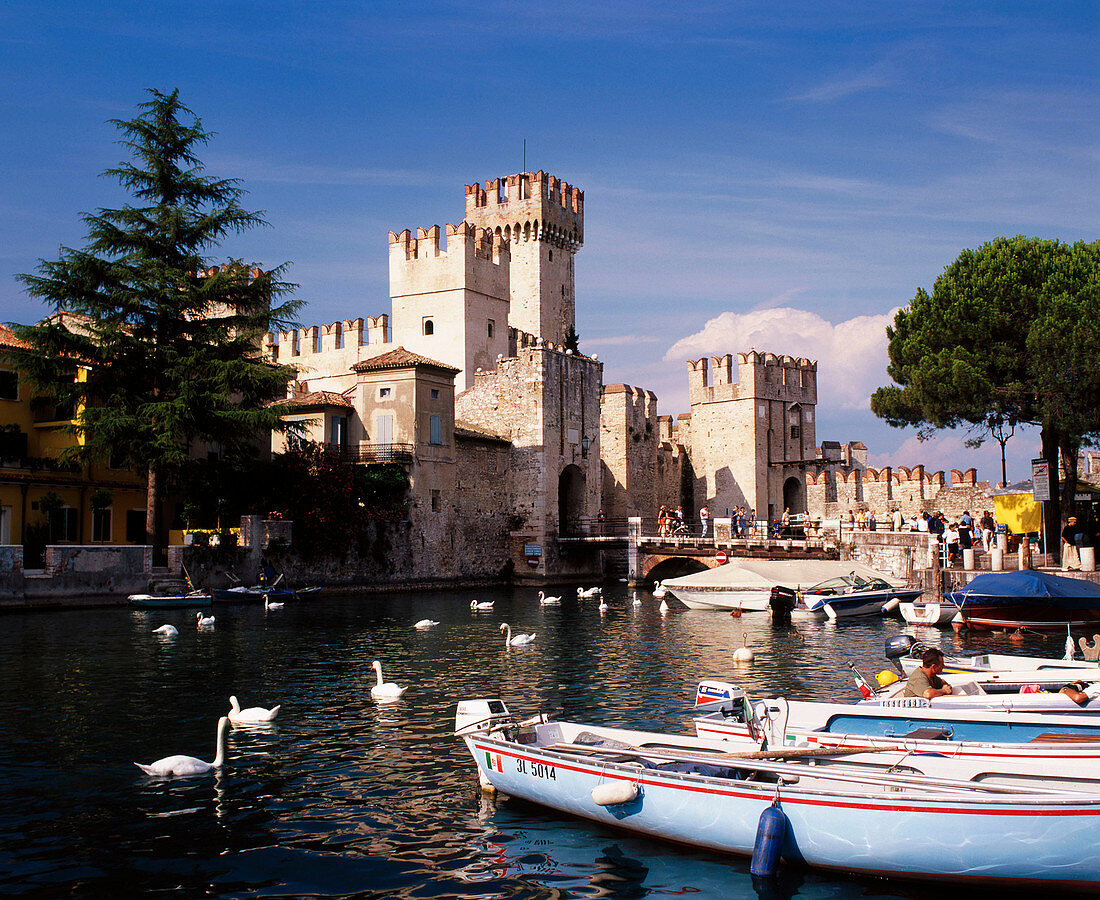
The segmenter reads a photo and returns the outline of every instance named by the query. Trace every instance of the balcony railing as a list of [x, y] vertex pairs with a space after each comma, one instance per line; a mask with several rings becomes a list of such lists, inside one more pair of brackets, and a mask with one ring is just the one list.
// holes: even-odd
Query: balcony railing
[[354, 447], [343, 447], [339, 448], [341, 459], [349, 462], [363, 464], [398, 463], [404, 463], [413, 461], [414, 444], [389, 443], [387, 444], [360, 444]]

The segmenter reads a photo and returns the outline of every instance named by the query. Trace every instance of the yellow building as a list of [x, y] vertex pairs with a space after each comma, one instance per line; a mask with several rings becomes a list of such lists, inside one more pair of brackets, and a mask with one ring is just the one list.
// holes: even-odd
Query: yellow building
[[[8, 329], [0, 325], [0, 544], [143, 544], [145, 540], [145, 480], [128, 469], [112, 466], [110, 460], [78, 469], [64, 468], [57, 461], [60, 453], [79, 439], [66, 430], [72, 419], [72, 413], [58, 407], [51, 398], [35, 393], [16, 368], [17, 355], [31, 350]], [[73, 378], [86, 379], [88, 370], [77, 366]]]

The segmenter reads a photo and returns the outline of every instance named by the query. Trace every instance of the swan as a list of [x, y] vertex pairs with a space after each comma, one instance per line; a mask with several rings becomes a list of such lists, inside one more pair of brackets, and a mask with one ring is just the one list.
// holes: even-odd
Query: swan
[[667, 594], [667, 589], [660, 580], [658, 581], [652, 592], [653, 597], [658, 598], [662, 598]]
[[470, 610], [490, 610], [493, 608], [495, 601], [484, 601], [480, 602], [476, 600], [471, 600], [470, 605]]
[[577, 592], [578, 598], [589, 598], [602, 595], [602, 588], [596, 586], [588, 589], [577, 588]]
[[174, 637], [178, 635], [178, 629], [174, 626], [170, 624], [165, 624], [155, 629], [151, 633], [160, 634], [167, 637]]
[[414, 624], [414, 628], [422, 630], [426, 630], [439, 624], [441, 624], [437, 621], [425, 618]]
[[640, 606], [642, 602], [638, 596], [635, 590], [632, 595], [632, 601], [634, 606]]
[[608, 604], [604, 601], [601, 596], [598, 609], [601, 613], [606, 612], [609, 608]]
[[392, 682], [383, 683], [381, 663], [377, 660], [372, 663], [372, 667], [377, 675], [377, 684], [371, 688], [371, 695], [373, 699], [384, 702], [389, 701], [393, 701], [399, 699], [408, 688], [402, 687]]
[[538, 597], [540, 605], [553, 605], [560, 604], [561, 600], [561, 596], [547, 596], [541, 591], [538, 592]]
[[209, 763], [194, 757], [182, 755], [176, 755], [163, 758], [149, 765], [133, 763], [147, 775], [160, 777], [198, 775], [221, 767], [224, 761], [226, 732], [230, 722], [228, 717], [222, 716], [218, 722], [215, 759]]
[[526, 633], [517, 634], [514, 638], [511, 633], [511, 626], [507, 623], [502, 623], [499, 630], [505, 634], [505, 642], [506, 646], [517, 646], [529, 644], [535, 640], [537, 633], [526, 634]]
[[747, 633], [743, 633], [743, 646], [738, 648], [733, 655], [734, 660], [738, 662], [751, 662], [754, 658], [754, 653], [752, 649], [747, 646]]
[[662, 599], [659, 609], [660, 612], [665, 613], [669, 611], [669, 608], [666, 601]]
[[282, 705], [277, 705], [269, 709], [258, 707], [253, 707], [241, 710], [236, 696], [230, 696], [231, 711], [226, 716], [233, 724], [258, 724], [271, 722], [277, 715]]
[[283, 602], [270, 602], [268, 594], [264, 593], [264, 599], [265, 609], [279, 609], [283, 608], [284, 604]]
[[205, 617], [200, 610], [197, 614], [197, 626], [201, 628], [208, 626], [213, 626], [215, 623], [215, 618], [213, 615]]

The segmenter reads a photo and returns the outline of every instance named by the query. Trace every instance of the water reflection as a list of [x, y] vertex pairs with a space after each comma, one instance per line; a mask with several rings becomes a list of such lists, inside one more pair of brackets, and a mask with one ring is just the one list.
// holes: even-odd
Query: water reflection
[[[410, 593], [291, 602], [277, 615], [266, 615], [261, 604], [219, 606], [216, 629], [199, 634], [191, 610], [147, 612], [119, 609], [5, 614], [0, 623], [0, 893], [37, 896], [161, 892], [208, 896], [633, 897], [691, 894], [728, 897], [950, 896], [950, 889], [856, 881], [785, 870], [777, 883], [753, 884], [746, 861], [693, 852], [556, 815], [512, 800], [481, 797], [467, 751], [450, 735], [455, 704], [467, 696], [501, 696], [519, 714], [559, 708], [564, 716], [626, 726], [683, 729], [697, 680], [715, 676], [738, 682], [755, 695], [782, 693], [803, 697], [856, 696], [843, 661], [853, 658], [872, 673], [883, 667], [882, 641], [901, 626], [874, 621], [836, 627], [773, 625], [767, 616], [659, 610], [659, 601], [639, 591], [639, 606], [622, 587], [606, 589], [607, 613], [565, 591], [561, 606], [539, 607], [533, 591]], [[227, 766], [215, 775], [165, 780], [144, 778], [131, 761], [156, 758], [177, 747], [202, 757], [232, 694], [284, 707], [274, 724], [230, 729]], [[958, 652], [1006, 651], [1010, 644], [1000, 635], [962, 636], [921, 628], [918, 637]], [[370, 699], [374, 659], [381, 660], [388, 678], [409, 688], [399, 703], [380, 705]], [[502, 621], [539, 636], [530, 646], [505, 649], [499, 630]], [[1060, 655], [1063, 639], [1034, 637], [1014, 651]], [[745, 633], [756, 654], [751, 666], [735, 666], [732, 655]], [[180, 629], [169, 642], [151, 631], [166, 622]], [[426, 632], [411, 627], [423, 617], [441, 622]], [[471, 611], [470, 599], [495, 602], [492, 610]]]

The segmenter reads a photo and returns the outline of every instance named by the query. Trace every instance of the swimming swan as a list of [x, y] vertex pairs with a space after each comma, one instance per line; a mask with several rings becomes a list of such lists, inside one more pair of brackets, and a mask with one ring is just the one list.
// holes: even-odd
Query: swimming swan
[[561, 600], [561, 596], [547, 596], [541, 591], [538, 592], [538, 597], [540, 605], [553, 605], [560, 604]]
[[154, 629], [152, 633], [159, 634], [168, 637], [174, 637], [178, 635], [178, 629], [174, 626], [170, 624], [166, 624]]
[[422, 630], [425, 630], [440, 624], [438, 621], [427, 619], [423, 619], [414, 624], [414, 628]]
[[206, 618], [201, 611], [197, 613], [197, 626], [200, 628], [208, 626], [213, 626], [215, 623], [215, 617], [212, 615]]
[[535, 640], [537, 633], [523, 634], [518, 634], [513, 638], [509, 623], [502, 623], [499, 630], [505, 634], [505, 642], [506, 646], [517, 646], [529, 644]]
[[655, 586], [652, 592], [652, 596], [659, 599], [664, 597], [667, 593], [667, 589], [660, 580], [658, 581]]
[[587, 589], [577, 588], [577, 592], [578, 598], [589, 598], [602, 595], [602, 588], [597, 586]]
[[372, 663], [372, 667], [377, 675], [377, 684], [371, 688], [371, 695], [373, 699], [384, 702], [398, 700], [407, 689], [391, 682], [385, 683], [383, 681], [381, 663], [377, 660]]
[[265, 609], [280, 609], [284, 607], [284, 602], [270, 602], [268, 594], [264, 593], [264, 599]]
[[231, 711], [226, 716], [233, 724], [259, 724], [271, 722], [277, 715], [282, 705], [277, 705], [270, 709], [259, 707], [253, 707], [241, 710], [236, 696], [230, 696]]
[[738, 662], [751, 662], [754, 658], [754, 653], [752, 649], [747, 646], [747, 633], [743, 633], [743, 646], [738, 648], [733, 655], [734, 660]]
[[228, 717], [222, 716], [218, 723], [215, 759], [209, 763], [193, 757], [182, 755], [176, 755], [163, 758], [149, 765], [133, 763], [147, 775], [159, 777], [200, 775], [222, 766], [224, 761], [225, 753], [226, 734], [230, 721]]
[[601, 596], [598, 609], [601, 613], [606, 612], [609, 608], [608, 604], [604, 601]]
[[495, 601], [486, 601], [480, 602], [475, 600], [471, 600], [470, 605], [470, 610], [490, 610], [493, 608]]

